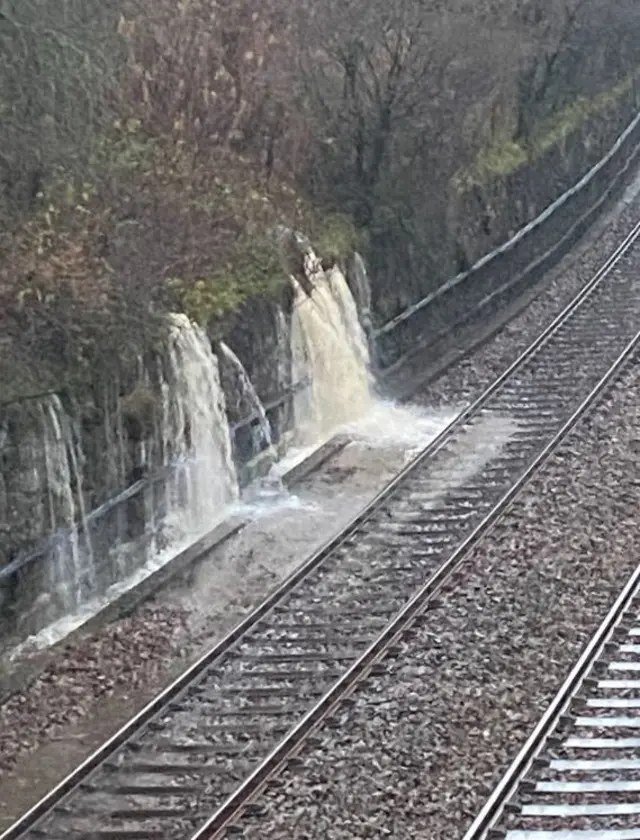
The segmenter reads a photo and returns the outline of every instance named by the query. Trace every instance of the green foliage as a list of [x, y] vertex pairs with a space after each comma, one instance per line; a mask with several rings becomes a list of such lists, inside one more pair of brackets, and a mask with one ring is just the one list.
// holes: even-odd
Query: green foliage
[[239, 239], [236, 245], [233, 259], [228, 266], [228, 270], [235, 280], [243, 295], [258, 294], [274, 295], [280, 291], [287, 279], [283, 266], [282, 258], [276, 243], [265, 235], [252, 237], [247, 236]]
[[491, 145], [480, 151], [471, 167], [458, 173], [454, 179], [454, 186], [462, 194], [476, 186], [483, 187], [495, 178], [505, 177], [541, 157], [554, 147], [562, 143], [571, 135], [591, 119], [604, 116], [619, 105], [620, 100], [630, 92], [636, 79], [640, 76], [640, 71], [636, 71], [614, 87], [590, 98], [582, 96], [544, 121], [534, 130], [526, 142], [513, 140], [508, 131], [500, 134]]
[[171, 308], [185, 313], [194, 321], [206, 327], [212, 319], [217, 319], [227, 313], [235, 311], [242, 302], [243, 298], [233, 278], [220, 274], [215, 274], [211, 276], [192, 280], [175, 277], [169, 278], [167, 282], [167, 290], [169, 294], [169, 299], [173, 301]]
[[92, 170], [101, 173], [109, 170], [115, 175], [124, 176], [128, 173], [133, 173], [155, 166], [160, 149], [154, 138], [142, 132], [140, 122], [136, 120], [122, 120], [117, 119], [109, 129], [97, 135], [92, 142], [90, 162]]
[[457, 174], [454, 179], [455, 185], [459, 192], [464, 192], [476, 186], [484, 185], [496, 177], [505, 176], [528, 164], [529, 156], [526, 149], [520, 144], [510, 138], [495, 143], [479, 153], [472, 168]]
[[241, 238], [237, 241], [231, 258], [221, 269], [213, 269], [207, 276], [189, 280], [182, 278], [169, 278], [167, 285], [172, 306], [183, 311], [193, 320], [203, 326], [207, 326], [226, 315], [234, 312], [249, 298], [264, 295], [274, 295], [280, 292], [287, 281], [280, 253], [275, 244], [264, 235], [251, 238]]
[[[356, 248], [365, 248], [374, 272], [395, 279], [399, 272], [446, 270], [451, 250], [447, 216], [453, 173], [474, 156], [488, 123], [510, 124], [453, 183], [462, 190], [514, 171], [567, 136], [586, 119], [616, 107], [631, 83], [628, 79], [599, 97], [592, 94], [635, 65], [608, 50], [597, 63], [591, 51], [570, 38], [554, 90], [569, 76], [576, 81], [574, 103], [543, 122], [528, 143], [515, 142], [517, 114], [502, 116], [516, 96], [517, 81], [527, 54], [548, 65], [549, 23], [532, 21], [522, 53], [513, 48], [523, 31], [508, 2], [483, 6], [461, 0], [442, 13], [416, 0], [387, 4], [378, 0], [295, 7], [279, 3], [153, 0], [0, 0], [0, 391], [11, 378], [11, 394], [62, 385], [78, 392], [118, 365], [129, 367], [138, 355], [162, 344], [166, 310], [182, 310], [201, 323], [215, 323], [253, 296], [278, 294], [287, 280], [287, 270], [267, 233], [280, 224], [308, 235], [321, 259], [342, 262]], [[597, 84], [582, 84], [584, 65], [590, 65]], [[589, 25], [598, 44], [603, 30], [597, 17]], [[558, 100], [545, 95], [541, 115]], [[638, 42], [629, 26], [629, 51]]]
[[635, 81], [640, 75], [639, 70], [611, 89], [604, 91], [592, 98], [580, 97], [556, 115], [543, 123], [534, 135], [532, 142], [535, 155], [539, 157], [554, 146], [565, 141], [565, 139], [590, 119], [607, 115], [619, 105], [620, 100], [632, 90]]
[[365, 243], [366, 236], [364, 232], [358, 230], [351, 217], [340, 213], [328, 213], [320, 218], [316, 231], [312, 231], [312, 243], [318, 255], [322, 258], [334, 262], [341, 262], [348, 258], [354, 251], [362, 248]]

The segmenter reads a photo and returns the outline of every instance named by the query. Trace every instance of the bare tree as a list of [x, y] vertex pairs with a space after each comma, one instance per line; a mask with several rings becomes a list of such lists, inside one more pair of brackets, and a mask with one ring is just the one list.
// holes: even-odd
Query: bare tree
[[[510, 80], [518, 66], [517, 42], [513, 40], [513, 27], [497, 25], [500, 20], [486, 4], [403, 1], [393, 3], [325, 0], [304, 11], [301, 42], [310, 47], [301, 58], [302, 73], [317, 122], [316, 134], [318, 154], [315, 170], [322, 173], [321, 194], [351, 211], [359, 224], [371, 232], [374, 268], [388, 276], [402, 276], [408, 289], [413, 274], [418, 288], [423, 289], [447, 270], [454, 247], [447, 238], [447, 210], [454, 171], [469, 162], [501, 113], [510, 109]], [[393, 266], [386, 260], [394, 252]]]
[[562, 61], [576, 47], [575, 41], [583, 21], [594, 7], [594, 0], [521, 0], [515, 11], [515, 19], [520, 26], [523, 45], [523, 65], [519, 76], [516, 137], [525, 141], [529, 138], [536, 123], [555, 103], [551, 94], [557, 82]]
[[327, 165], [335, 169], [335, 183], [341, 183], [349, 191], [348, 202], [359, 223], [367, 225], [372, 219], [372, 204], [385, 166], [389, 160], [394, 141], [411, 117], [419, 119], [418, 111], [435, 85], [437, 69], [428, 33], [428, 17], [413, 0], [403, 0], [390, 6], [379, 2], [365, 4], [357, 0], [345, 3], [328, 0], [316, 14], [309, 8], [303, 38], [310, 48], [299, 57], [306, 87], [318, 117], [324, 159]]
[[[0, 334], [13, 342], [10, 352], [39, 364], [55, 356], [63, 365], [82, 357], [85, 377], [105, 347], [117, 352], [130, 338], [135, 346], [151, 316], [179, 299], [165, 294], [168, 280], [185, 290], [196, 311], [206, 308], [194, 287], [205, 277], [206, 304], [216, 311], [238, 300], [234, 274], [242, 248], [277, 221], [323, 216], [327, 205], [351, 215], [370, 236], [372, 271], [397, 286], [400, 303], [466, 263], [469, 249], [460, 246], [458, 211], [482, 217], [481, 231], [493, 237], [491, 204], [501, 200], [500, 189], [472, 187], [480, 195], [465, 205], [456, 175], [483, 152], [531, 135], [544, 115], [581, 95], [607, 88], [640, 57], [636, 0], [443, 0], [221, 0], [0, 0], [0, 221], [13, 223], [0, 228]], [[64, 186], [70, 187], [70, 201], [57, 201]], [[226, 290], [220, 304], [217, 282]]]
[[104, 118], [106, 97], [113, 87], [120, 45], [111, 4], [95, 0], [0, 0], [0, 212], [8, 213], [23, 212], [31, 207], [46, 178], [58, 166], [72, 167], [88, 154], [91, 141]]

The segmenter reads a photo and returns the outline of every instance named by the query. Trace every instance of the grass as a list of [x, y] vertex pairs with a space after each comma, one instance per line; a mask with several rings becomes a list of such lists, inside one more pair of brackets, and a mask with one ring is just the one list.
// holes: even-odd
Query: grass
[[514, 140], [507, 130], [496, 137], [491, 145], [481, 151], [472, 165], [455, 176], [454, 185], [459, 193], [464, 193], [476, 187], [483, 187], [495, 179], [507, 177], [522, 167], [530, 164], [542, 157], [553, 148], [565, 142], [567, 138], [584, 125], [587, 121], [596, 117], [601, 117], [617, 107], [621, 99], [631, 91], [640, 73], [636, 71], [614, 87], [592, 98], [580, 97], [570, 104], [542, 122], [533, 133], [528, 142]]
[[322, 218], [317, 230], [311, 232], [312, 244], [317, 253], [321, 258], [338, 263], [344, 262], [354, 251], [362, 248], [364, 244], [364, 234], [358, 230], [349, 216], [338, 213], [327, 213]]
[[347, 216], [312, 206], [289, 180], [272, 177], [267, 185], [256, 162], [229, 152], [197, 157], [179, 140], [147, 136], [137, 121], [129, 120], [96, 142], [90, 172], [78, 183], [69, 172], [57, 171], [30, 218], [13, 231], [0, 232], [0, 391], [13, 399], [47, 388], [82, 393], [109, 365], [135, 365], [135, 359], [164, 340], [163, 312], [180, 311], [216, 335], [224, 325], [224, 319], [251, 298], [280, 295], [292, 271], [273, 234], [280, 225], [309, 234], [321, 258], [343, 261], [362, 239]]

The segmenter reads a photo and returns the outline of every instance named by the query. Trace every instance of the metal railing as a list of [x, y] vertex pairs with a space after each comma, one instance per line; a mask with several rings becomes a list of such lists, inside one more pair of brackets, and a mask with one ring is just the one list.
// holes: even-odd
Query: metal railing
[[371, 340], [375, 342], [380, 370], [387, 373], [401, 365], [418, 348], [422, 352], [435, 345], [455, 329], [463, 325], [494, 301], [525, 281], [541, 275], [559, 261], [586, 231], [597, 213], [625, 183], [625, 177], [640, 153], [640, 111], [606, 154], [576, 183], [506, 242], [480, 259], [467, 271], [460, 273], [371, 333]]
[[[108, 499], [88, 514], [85, 521], [76, 523], [79, 534], [87, 527], [93, 533], [91, 538], [92, 544], [100, 539], [96, 533], [100, 528], [99, 521], [106, 521], [108, 517], [118, 518], [124, 508], [150, 490], [169, 481], [177, 465], [170, 464], [150, 475], [138, 480], [116, 495]], [[0, 567], [0, 584], [16, 575], [35, 562], [46, 557], [53, 546], [54, 540], [60, 537], [55, 535], [30, 551], [20, 555], [8, 563]], [[276, 410], [294, 399], [295, 395], [309, 386], [310, 381], [307, 377], [292, 384], [278, 397], [264, 404], [265, 413]], [[230, 425], [232, 439], [240, 431], [261, 418], [257, 411]], [[160, 523], [157, 528], [145, 528], [144, 539], [152, 539], [158, 536], [162, 529]], [[128, 518], [125, 509], [124, 520]], [[105, 529], [110, 528], [107, 522]]]
[[[561, 258], [587, 229], [597, 211], [619, 189], [640, 151], [640, 111], [604, 157], [575, 184], [505, 243], [477, 261], [471, 269], [457, 275], [370, 334], [381, 371], [388, 373], [399, 365], [419, 347], [422, 352], [465, 323], [509, 291], [534, 275], [541, 274]], [[136, 482], [91, 512], [87, 520], [92, 523], [136, 499], [150, 487], [166, 480], [173, 467], [169, 467]], [[51, 543], [43, 545], [0, 568], [0, 583], [48, 553]], [[292, 384], [286, 392], [263, 406], [268, 413], [293, 400], [296, 393], [308, 386], [307, 379]], [[258, 411], [230, 425], [232, 437], [259, 419]]]

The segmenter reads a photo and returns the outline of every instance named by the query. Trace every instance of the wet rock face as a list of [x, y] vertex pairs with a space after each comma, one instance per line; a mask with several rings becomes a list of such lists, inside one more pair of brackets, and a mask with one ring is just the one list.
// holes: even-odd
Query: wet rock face
[[120, 400], [133, 390], [135, 374], [128, 380], [115, 378], [95, 385], [93, 391], [82, 394], [82, 402], [75, 402], [53, 395], [4, 406], [0, 411], [0, 649], [17, 634], [23, 635], [37, 630], [42, 621], [56, 618], [65, 608], [64, 594], [56, 590], [52, 565], [58, 564], [57, 577], [62, 576], [74, 552], [84, 551], [88, 541], [92, 543], [101, 562], [96, 566], [95, 575], [108, 585], [119, 572], [113, 566], [109, 551], [118, 535], [130, 529], [134, 509], [131, 505], [104, 516], [74, 538], [70, 537], [74, 523], [82, 522], [88, 514], [122, 491], [140, 466], [139, 444], [126, 422]]
[[[291, 295], [288, 288], [279, 299], [266, 298], [247, 301], [236, 315], [225, 331], [224, 340], [238, 357], [259, 398], [265, 407], [275, 441], [291, 427], [293, 421], [289, 396], [292, 384], [291, 377], [290, 323]], [[240, 423], [249, 416], [248, 407], [233, 371], [218, 352], [221, 377], [226, 396], [229, 419], [232, 424]]]
[[[24, 571], [2, 578], [1, 569], [17, 558], [27, 556], [58, 532], [92, 511], [100, 511], [91, 525], [90, 541], [101, 564], [96, 573], [102, 583], [112, 582], [135, 568], [137, 552], [146, 550], [149, 535], [165, 515], [162, 471], [168, 445], [162, 441], [162, 386], [157, 359], [140, 361], [140, 370], [107, 372], [78, 403], [62, 406], [68, 418], [67, 443], [57, 443], [55, 424], [39, 401], [0, 408], [0, 603], [0, 641], [22, 612], [25, 600], [36, 600], [43, 573], [34, 560], [33, 573]], [[356, 255], [346, 275], [356, 301], [374, 365], [388, 366], [417, 344], [421, 337], [456, 322], [448, 308], [441, 315], [430, 306], [426, 325], [418, 323], [423, 316], [410, 319], [410, 328], [395, 331], [373, 346], [373, 325], [380, 326], [460, 269], [508, 238], [514, 229], [538, 213], [600, 157], [609, 139], [595, 135], [593, 126], [586, 126], [582, 137], [575, 137], [561, 149], [555, 148], [530, 167], [477, 194], [469, 192], [462, 197], [447, 223], [456, 244], [444, 243], [449, 256], [438, 263], [441, 279], [420, 262], [418, 251], [380, 232], [369, 251], [369, 277], [362, 260]], [[294, 291], [286, 286], [279, 299], [263, 297], [247, 301], [216, 335], [234, 350], [264, 407], [276, 444], [293, 425], [291, 358], [291, 316]], [[232, 369], [218, 354], [236, 461], [243, 465], [259, 453], [251, 409]], [[314, 256], [305, 237], [284, 229], [280, 233], [289, 258], [289, 271], [307, 293], [311, 293], [316, 273], [323, 275], [328, 266]], [[122, 542], [129, 546], [123, 565], [110, 549]], [[54, 490], [42, 477], [48, 472], [56, 477]], [[614, 131], [618, 132], [626, 118], [621, 111]], [[49, 444], [45, 446], [43, 427], [49, 424]], [[131, 497], [127, 489], [140, 485]], [[468, 302], [457, 301], [456, 310]]]
[[47, 494], [42, 478], [46, 471], [46, 455], [33, 402], [9, 406], [0, 415], [0, 519], [0, 636], [14, 627], [18, 618], [16, 604], [24, 587], [24, 576], [17, 572], [11, 575], [3, 574], [2, 570], [19, 554], [33, 551], [49, 528], [49, 515]]
[[[637, 113], [636, 94], [631, 90], [608, 120], [594, 118], [569, 135], [562, 144], [556, 143], [530, 163], [504, 175], [494, 177], [456, 194], [448, 207], [443, 236], [437, 236], [439, 220], [430, 220], [425, 229], [432, 238], [419, 242], [420, 234], [407, 234], [389, 229], [376, 230], [367, 253], [375, 326], [381, 327], [459, 274], [467, 271], [480, 259], [505, 243], [519, 230], [538, 216], [561, 195], [572, 187], [606, 155]], [[450, 328], [456, 322], [450, 310], [469, 296], [470, 283], [467, 289], [462, 288], [452, 305], [448, 304], [432, 319], [434, 307], [429, 307], [412, 320], [412, 328], [394, 330], [384, 341], [380, 350], [385, 366], [390, 365], [416, 346], [420, 330], [428, 336], [440, 329]], [[637, 138], [637, 133], [630, 140], [630, 147], [621, 149], [617, 159], [605, 168], [604, 177], [587, 188], [593, 206], [621, 170], [624, 161]], [[575, 212], [562, 211], [563, 219], [558, 221], [559, 230], [565, 231], [581, 217], [586, 208], [582, 207]], [[539, 257], [552, 244], [535, 242], [528, 259]]]
[[[137, 569], [154, 539], [155, 551], [166, 543], [162, 523], [167, 514], [166, 464], [173, 447], [164, 438], [167, 365], [159, 358], [141, 360], [139, 370], [107, 375], [78, 401], [61, 401], [57, 396], [4, 407], [0, 412], [0, 648], [65, 612], [65, 603], [55, 588], [61, 581], [52, 581], [52, 564], [58, 563], [58, 577], [64, 577], [66, 567], [77, 562], [78, 552], [89, 555], [94, 568], [86, 586], [103, 589]], [[290, 332], [291, 292], [285, 291], [281, 300], [266, 299], [249, 302], [224, 328], [223, 338], [238, 356], [260, 400], [265, 404], [275, 443], [292, 424]], [[218, 364], [232, 429], [251, 413], [251, 407], [235, 374], [218, 352]], [[261, 449], [252, 426], [240, 426], [235, 432], [234, 456], [240, 465], [254, 458]], [[72, 534], [74, 523], [83, 523], [75, 546]], [[184, 436], [189, 439], [189, 421], [185, 417]]]
[[0, 562], [8, 562], [18, 547], [35, 543], [41, 534], [44, 514], [43, 490], [39, 480], [44, 468], [44, 453], [39, 437], [38, 425], [31, 406], [9, 406], [0, 417], [0, 510]]
[[[21, 628], [32, 630], [43, 617], [54, 618], [137, 570], [150, 551], [157, 552], [176, 540], [172, 521], [200, 504], [192, 495], [193, 474], [211, 444], [205, 432], [197, 446], [191, 422], [210, 412], [212, 391], [218, 412], [207, 428], [221, 429], [225, 412], [230, 427], [231, 445], [238, 480], [247, 481], [268, 465], [263, 457], [286, 446], [293, 423], [293, 393], [302, 383], [292, 381], [292, 312], [295, 281], [284, 284], [281, 294], [252, 298], [222, 324], [214, 324], [208, 337], [181, 315], [171, 319], [172, 324], [182, 323], [180, 338], [170, 332], [165, 349], [152, 358], [140, 358], [135, 370], [109, 371], [85, 393], [63, 400], [57, 394], [8, 409], [0, 418], [0, 459], [0, 507], [5, 530], [0, 530], [0, 569], [11, 563], [12, 572], [1, 585], [4, 601], [13, 604], [0, 631], [0, 641]], [[326, 280], [326, 272], [306, 237], [291, 231], [284, 233], [292, 253], [284, 260], [292, 278], [312, 292], [316, 283]], [[353, 288], [361, 310], [369, 317], [371, 307], [364, 262], [357, 260]], [[211, 349], [215, 355], [218, 371], [213, 375]], [[194, 462], [193, 447], [200, 453]], [[307, 373], [295, 373], [306, 381]]]

